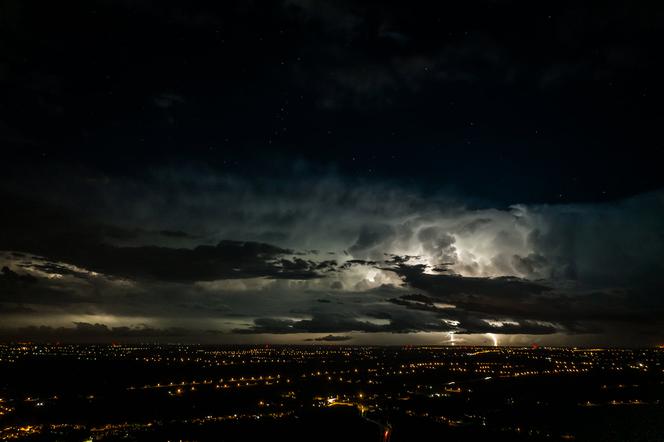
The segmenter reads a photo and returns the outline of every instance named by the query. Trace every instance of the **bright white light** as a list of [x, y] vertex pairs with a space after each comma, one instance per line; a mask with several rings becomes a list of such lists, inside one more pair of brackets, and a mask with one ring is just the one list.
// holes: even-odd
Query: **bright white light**
[[491, 333], [486, 333], [486, 334], [493, 342], [493, 346], [496, 347], [498, 346], [498, 338], [495, 334]]
[[434, 307], [441, 309], [453, 309], [457, 307], [455, 305], [446, 303], [435, 302], [433, 303]]
[[517, 326], [520, 324], [519, 323], [515, 321], [505, 320], [496, 320], [484, 319], [483, 321], [493, 327], [502, 327], [506, 325], [512, 325]]

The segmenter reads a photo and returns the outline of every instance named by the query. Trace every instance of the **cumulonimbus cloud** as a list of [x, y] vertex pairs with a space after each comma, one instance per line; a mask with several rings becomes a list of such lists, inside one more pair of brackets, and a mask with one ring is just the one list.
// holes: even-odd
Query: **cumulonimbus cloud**
[[[464, 206], [456, 198], [443, 195], [425, 196], [417, 191], [384, 183], [355, 183], [334, 176], [273, 181], [259, 185], [237, 177], [161, 171], [139, 182], [104, 182], [103, 189], [87, 188], [84, 195], [98, 195], [99, 204], [81, 216], [76, 194], [63, 200], [45, 190], [49, 202], [40, 201], [27, 186], [23, 198], [11, 193], [3, 198], [8, 214], [1, 221], [0, 248], [10, 251], [3, 262], [9, 266], [2, 283], [11, 288], [3, 293], [1, 314], [29, 318], [30, 312], [65, 304], [104, 313], [164, 317], [184, 312], [191, 317], [249, 318], [249, 323], [228, 325], [225, 332], [256, 333], [440, 332], [525, 334], [625, 330], [632, 324], [663, 310], [660, 256], [664, 255], [664, 197], [661, 191], [603, 204], [517, 205], [506, 208]], [[107, 283], [91, 282], [90, 271], [109, 278]], [[133, 291], [125, 304], [117, 302], [118, 295]], [[162, 204], [161, 192], [169, 192], [169, 204]], [[115, 281], [131, 279], [131, 289]], [[154, 293], [163, 293], [168, 307]], [[423, 298], [404, 298], [409, 292]]]

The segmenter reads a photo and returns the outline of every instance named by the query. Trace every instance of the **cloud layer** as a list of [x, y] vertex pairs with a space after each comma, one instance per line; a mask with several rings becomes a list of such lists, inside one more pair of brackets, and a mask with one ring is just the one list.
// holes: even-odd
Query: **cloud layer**
[[[212, 334], [226, 340], [249, 335], [292, 335], [294, 340], [312, 339], [332, 342], [361, 335], [437, 333], [441, 336], [494, 334], [525, 336], [599, 334], [607, 341], [654, 342], [660, 338], [664, 304], [661, 297], [664, 248], [664, 196], [660, 191], [610, 203], [587, 205], [516, 205], [505, 208], [463, 205], [448, 195], [429, 195], [388, 184], [353, 183], [330, 176], [258, 183], [199, 170], [184, 173], [162, 170], [137, 181], [92, 180], [80, 193], [63, 198], [57, 186], [38, 195], [29, 185], [4, 197], [7, 213], [0, 232], [3, 271], [0, 277], [0, 313], [6, 320], [5, 336], [15, 336], [21, 329], [34, 336], [74, 336], [87, 330], [79, 324], [99, 324], [90, 337], [173, 337], [174, 330], [186, 337]], [[84, 211], [84, 198], [95, 198], [98, 203]]]

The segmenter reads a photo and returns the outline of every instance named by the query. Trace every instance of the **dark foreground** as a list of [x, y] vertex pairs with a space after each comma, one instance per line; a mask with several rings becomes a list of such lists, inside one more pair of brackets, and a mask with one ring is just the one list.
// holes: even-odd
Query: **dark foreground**
[[481, 440], [504, 441], [664, 441], [664, 350], [543, 349], [467, 347], [214, 347], [171, 345], [94, 346], [13, 344], [0, 346], [0, 439], [81, 441], [88, 440], [180, 440], [225, 441], [272, 440], [414, 441], [423, 440], [467, 441]]

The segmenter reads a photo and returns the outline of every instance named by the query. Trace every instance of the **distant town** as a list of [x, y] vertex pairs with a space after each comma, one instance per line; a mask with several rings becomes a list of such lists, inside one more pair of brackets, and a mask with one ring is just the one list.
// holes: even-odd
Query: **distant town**
[[609, 440], [638, 439], [638, 431], [664, 433], [664, 348], [634, 349], [475, 347], [409, 347], [307, 346], [81, 345], [18, 343], [0, 345], [0, 440], [248, 440], [287, 437], [291, 440], [417, 440], [418, 435], [447, 437], [456, 440]]

